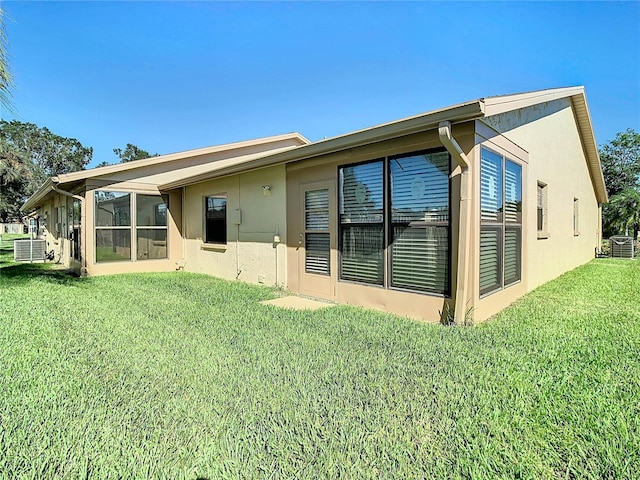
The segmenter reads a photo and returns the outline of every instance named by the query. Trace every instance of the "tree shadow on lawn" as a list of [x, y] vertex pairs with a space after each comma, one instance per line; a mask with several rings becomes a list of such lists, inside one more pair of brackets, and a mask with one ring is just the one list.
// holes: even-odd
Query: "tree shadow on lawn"
[[72, 272], [60, 266], [49, 263], [20, 263], [8, 262], [0, 256], [0, 284], [9, 284], [14, 285], [19, 284], [23, 284], [34, 281], [41, 281], [61, 285], [77, 285], [84, 280]]

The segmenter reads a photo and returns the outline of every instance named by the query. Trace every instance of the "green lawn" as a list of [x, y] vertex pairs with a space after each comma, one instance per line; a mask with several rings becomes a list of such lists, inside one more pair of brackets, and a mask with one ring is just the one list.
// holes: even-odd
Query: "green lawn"
[[354, 478], [482, 478], [493, 479], [636, 478], [640, 469], [640, 261], [596, 260], [540, 288], [492, 320], [473, 328], [432, 325], [344, 306], [300, 314], [258, 304], [279, 294], [274, 290], [187, 273], [139, 274], [81, 279], [38, 265], [9, 264], [0, 253], [0, 478]]

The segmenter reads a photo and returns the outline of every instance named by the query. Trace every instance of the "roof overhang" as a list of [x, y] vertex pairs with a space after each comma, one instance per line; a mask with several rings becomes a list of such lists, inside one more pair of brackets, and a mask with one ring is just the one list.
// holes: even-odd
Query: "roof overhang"
[[596, 193], [596, 197], [599, 203], [608, 203], [608, 196], [597, 145], [594, 133], [587, 103], [586, 94], [582, 88], [582, 92], [571, 96], [574, 108], [575, 116], [580, 133], [585, 154], [594, 189]]
[[33, 210], [38, 207], [48, 194], [49, 195], [53, 190], [53, 186], [58, 183], [58, 177], [49, 177], [37, 191], [32, 194], [22, 206], [20, 210], [24, 212], [29, 213]]
[[[177, 160], [182, 160], [212, 154], [229, 154], [230, 158], [238, 158], [251, 159], [293, 148], [298, 145], [305, 145], [311, 143], [308, 139], [296, 132], [273, 136], [190, 150], [123, 163], [63, 174], [47, 179], [44, 183], [22, 206], [21, 210], [27, 212], [36, 208], [51, 194], [54, 186], [65, 186], [80, 183], [91, 178], [98, 178], [119, 173], [167, 163]], [[259, 148], [266, 147], [270, 145], [269, 149], [246, 155], [246, 152]], [[274, 148], [275, 145], [281, 145], [289, 143], [294, 145], [287, 147]], [[222, 165], [228, 165], [229, 162], [217, 160]]]

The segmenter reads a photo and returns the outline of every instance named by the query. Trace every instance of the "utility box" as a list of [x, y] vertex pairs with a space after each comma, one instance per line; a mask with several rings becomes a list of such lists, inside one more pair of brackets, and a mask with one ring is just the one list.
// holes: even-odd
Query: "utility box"
[[231, 222], [235, 225], [240, 225], [242, 222], [242, 213], [241, 209], [234, 209], [231, 213]]
[[19, 240], [14, 240], [14, 262], [45, 262], [46, 246], [46, 241], [43, 239], [23, 239]]
[[610, 236], [611, 258], [634, 258], [634, 240], [632, 237], [622, 236]]

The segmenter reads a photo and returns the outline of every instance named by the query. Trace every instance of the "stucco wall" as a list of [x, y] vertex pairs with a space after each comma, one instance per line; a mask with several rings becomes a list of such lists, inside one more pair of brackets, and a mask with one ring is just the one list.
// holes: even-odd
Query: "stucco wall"
[[[285, 167], [280, 165], [255, 171], [208, 181], [185, 187], [184, 191], [185, 233], [184, 248], [185, 270], [213, 275], [227, 279], [237, 279], [253, 283], [262, 283], [268, 285], [286, 285], [286, 261], [285, 257], [286, 227], [286, 208]], [[204, 243], [204, 197], [225, 194], [227, 198], [227, 243], [223, 246], [213, 246]], [[270, 195], [264, 196], [263, 185], [270, 185]], [[240, 210], [241, 224], [236, 224], [238, 208]], [[277, 234], [280, 239], [280, 243], [273, 241]]]
[[[585, 156], [573, 112], [570, 99], [560, 99], [516, 111], [487, 118], [486, 122], [505, 136], [529, 152], [529, 164], [526, 184], [528, 213], [523, 234], [527, 236], [528, 245], [524, 253], [528, 267], [524, 273], [527, 278], [527, 287], [529, 291], [569, 270], [587, 262], [594, 257], [594, 249], [598, 246], [599, 230], [599, 210]], [[537, 230], [537, 186], [539, 181], [547, 185], [548, 203], [548, 238], [538, 239]], [[579, 235], [574, 235], [573, 222], [574, 197], [579, 200]]]
[[[72, 206], [72, 201], [65, 196], [54, 193], [48, 201], [44, 203], [37, 213], [40, 218], [40, 222], [41, 236], [46, 240], [46, 253], [53, 252], [53, 262], [69, 267], [71, 266], [71, 243], [69, 239], [69, 220], [68, 216], [69, 210]], [[59, 213], [62, 214], [61, 218], [57, 218]]]

